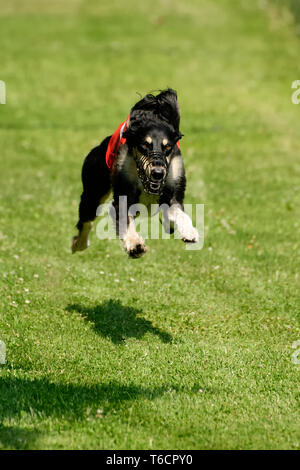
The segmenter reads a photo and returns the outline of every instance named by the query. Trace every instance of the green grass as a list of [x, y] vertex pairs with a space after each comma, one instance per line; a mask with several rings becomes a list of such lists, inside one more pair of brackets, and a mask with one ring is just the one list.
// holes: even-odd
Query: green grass
[[[7, 104], [0, 106], [1, 177], [0, 188], [0, 290], [1, 294], [0, 337], [7, 345], [7, 364], [0, 366], [0, 447], [8, 449], [255, 449], [299, 448], [299, 365], [291, 363], [292, 343], [299, 339], [300, 172], [299, 107], [291, 103], [291, 82], [300, 78], [299, 39], [291, 14], [282, 15], [275, 3], [226, 0], [125, 2], [71, 1], [0, 1], [0, 79], [7, 83]], [[80, 171], [85, 154], [126, 117], [138, 94], [170, 86], [178, 90], [182, 114], [183, 150], [188, 180], [186, 203], [205, 203], [205, 247], [200, 251], [187, 251], [181, 240], [148, 241], [149, 252], [141, 260], [129, 260], [116, 240], [100, 241], [92, 232], [90, 249], [72, 256], [69, 247], [77, 217], [77, 206], [81, 190]]]

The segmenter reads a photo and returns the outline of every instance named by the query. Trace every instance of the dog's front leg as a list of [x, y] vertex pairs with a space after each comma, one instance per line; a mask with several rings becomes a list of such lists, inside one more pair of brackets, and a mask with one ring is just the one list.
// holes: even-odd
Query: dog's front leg
[[127, 197], [124, 199], [117, 197], [114, 203], [115, 213], [114, 217], [116, 217], [115, 221], [115, 225], [117, 233], [120, 239], [123, 240], [124, 249], [130, 257], [135, 258], [141, 257], [147, 250], [143, 238], [137, 233], [135, 224], [134, 215], [129, 213], [127, 203]]
[[124, 234], [122, 236], [125, 251], [127, 252], [129, 256], [133, 258], [137, 258], [143, 256], [147, 250], [143, 238], [137, 233], [134, 218], [133, 216], [129, 215], [128, 218], [128, 224]]
[[192, 221], [188, 215], [184, 211], [182, 207], [179, 203], [175, 203], [164, 210], [164, 217], [167, 224], [174, 223], [183, 241], [188, 242], [195, 243], [199, 241], [199, 235], [197, 229], [193, 227]]

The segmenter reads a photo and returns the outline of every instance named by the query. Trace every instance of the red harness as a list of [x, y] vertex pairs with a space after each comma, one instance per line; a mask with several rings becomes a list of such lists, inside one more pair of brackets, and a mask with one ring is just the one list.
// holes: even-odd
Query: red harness
[[127, 128], [127, 125], [129, 121], [129, 115], [126, 120], [118, 126], [118, 127], [111, 137], [109, 141], [106, 153], [106, 163], [109, 169], [112, 170], [112, 168], [115, 162], [118, 152], [120, 146], [125, 144], [126, 143], [126, 139], [123, 135]]
[[[112, 171], [113, 166], [117, 157], [119, 148], [126, 143], [126, 139], [123, 135], [127, 128], [127, 126], [129, 121], [130, 115], [129, 115], [125, 121], [121, 123], [111, 137], [109, 141], [106, 153], [106, 164], [110, 171]], [[179, 142], [178, 140], [176, 144], [178, 148], [179, 149], [180, 149]]]

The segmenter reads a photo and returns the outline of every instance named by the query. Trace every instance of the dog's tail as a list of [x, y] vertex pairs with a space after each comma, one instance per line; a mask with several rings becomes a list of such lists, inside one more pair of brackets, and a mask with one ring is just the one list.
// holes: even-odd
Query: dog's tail
[[133, 106], [130, 113], [130, 126], [134, 126], [135, 123], [143, 121], [147, 119], [148, 121], [152, 114], [154, 118], [164, 121], [173, 127], [176, 133], [179, 133], [180, 115], [180, 111], [177, 99], [177, 92], [169, 87], [168, 89], [161, 91], [158, 95], [148, 94]]

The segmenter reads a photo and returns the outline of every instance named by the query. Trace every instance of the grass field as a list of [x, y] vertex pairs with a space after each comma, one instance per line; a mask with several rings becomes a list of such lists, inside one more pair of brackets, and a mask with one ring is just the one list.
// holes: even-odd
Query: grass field
[[[300, 78], [299, 37], [292, 13], [269, 1], [200, 0], [165, 0], [117, 2], [79, 1], [0, 0], [0, 80], [6, 81], [6, 105], [0, 105], [1, 170], [0, 175], [0, 290], [1, 296], [0, 337], [7, 347], [7, 363], [0, 366], [0, 449], [300, 449], [299, 394], [299, 365], [292, 363], [293, 342], [299, 339], [300, 171], [299, 106], [291, 104], [292, 82]], [[183, 139], [181, 145], [188, 177], [186, 203], [205, 203], [205, 244], [201, 251], [187, 251], [181, 240], [150, 240], [145, 258], [129, 261], [117, 240], [101, 241], [92, 232], [90, 249], [72, 256], [69, 247], [77, 217], [82, 160], [89, 150], [119, 125], [141, 94], [170, 86], [177, 89], [181, 106]]]

